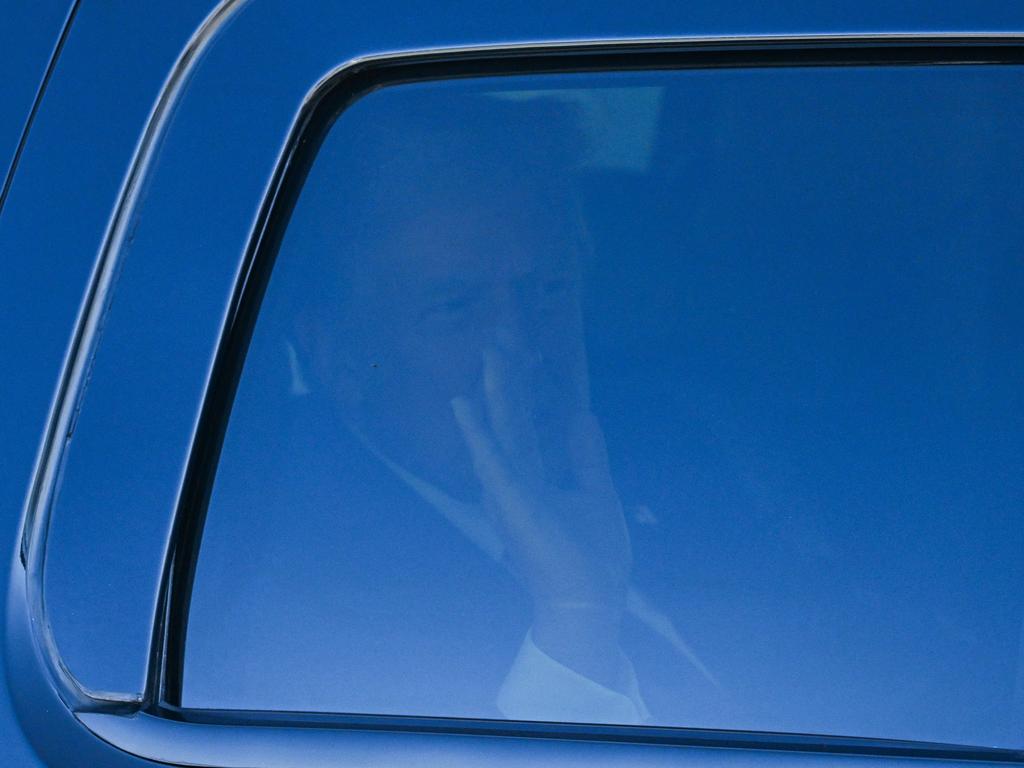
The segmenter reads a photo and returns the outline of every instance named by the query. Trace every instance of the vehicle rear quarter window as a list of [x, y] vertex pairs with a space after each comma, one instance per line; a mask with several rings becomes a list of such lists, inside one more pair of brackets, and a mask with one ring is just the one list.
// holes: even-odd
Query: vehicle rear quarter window
[[1022, 482], [1024, 223], [1021, 73], [1015, 66], [820, 67], [522, 75], [392, 85], [360, 98], [328, 127], [281, 239], [231, 410], [201, 539], [188, 622], [181, 704], [186, 707], [581, 722], [812, 733], [1023, 747], [1024, 712], [1020, 674], [1024, 532]]

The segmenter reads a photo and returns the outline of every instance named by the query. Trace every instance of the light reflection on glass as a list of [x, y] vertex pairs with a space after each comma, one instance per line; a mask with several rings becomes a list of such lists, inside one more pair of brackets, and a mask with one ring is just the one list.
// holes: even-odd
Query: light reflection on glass
[[1021, 704], [1015, 694], [1021, 618], [1021, 176], [1019, 75], [1014, 68], [948, 67], [592, 74], [485, 79], [391, 87], [356, 102], [331, 129], [288, 226], [234, 406], [200, 555], [188, 645], [184, 703], [197, 706], [569, 720], [824, 733], [1020, 746]]

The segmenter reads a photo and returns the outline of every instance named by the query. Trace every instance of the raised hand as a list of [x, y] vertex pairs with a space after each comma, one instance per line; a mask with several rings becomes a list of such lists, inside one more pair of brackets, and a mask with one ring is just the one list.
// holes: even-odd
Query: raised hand
[[509, 564], [527, 588], [534, 602], [533, 639], [543, 651], [577, 671], [613, 688], [621, 684], [622, 656], [618, 646], [619, 625], [625, 606], [632, 559], [629, 539], [622, 508], [611, 479], [604, 440], [599, 424], [589, 410], [579, 409], [569, 417], [567, 443], [573, 479], [571, 488], [546, 480], [534, 417], [531, 394], [521, 366], [513, 368], [508, 357], [493, 349], [483, 353], [484, 403], [464, 397], [453, 398], [452, 409], [467, 444], [482, 491], [484, 508], [501, 534]]

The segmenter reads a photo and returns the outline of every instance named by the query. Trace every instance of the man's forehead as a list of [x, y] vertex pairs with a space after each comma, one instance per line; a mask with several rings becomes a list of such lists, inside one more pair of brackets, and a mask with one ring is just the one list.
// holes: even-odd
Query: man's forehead
[[557, 212], [536, 207], [526, 210], [500, 206], [477, 201], [458, 206], [435, 201], [381, 220], [377, 228], [378, 236], [366, 243], [366, 258], [358, 259], [365, 270], [389, 274], [406, 281], [454, 281], [471, 282], [567, 268], [575, 261], [576, 225], [568, 211]]

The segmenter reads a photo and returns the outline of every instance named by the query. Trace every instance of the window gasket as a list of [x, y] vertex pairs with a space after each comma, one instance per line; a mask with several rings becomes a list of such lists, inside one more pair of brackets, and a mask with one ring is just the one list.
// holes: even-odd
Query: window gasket
[[224, 725], [250, 725], [525, 736], [639, 743], [734, 747], [848, 754], [1024, 762], [1024, 750], [822, 735], [714, 730], [679, 727], [621, 726], [376, 715], [196, 710], [180, 706], [189, 606], [204, 522], [231, 408], [260, 306], [288, 220], [324, 137], [349, 105], [378, 89], [396, 84], [506, 75], [732, 68], [977, 65], [1024, 64], [1024, 38], [1005, 35], [956, 35], [858, 35], [613, 41], [474, 47], [368, 57], [344, 64], [315, 86], [302, 104], [272, 178], [247, 245], [222, 330], [179, 495], [161, 582], [146, 684], [139, 709], [146, 714], [175, 721]]

